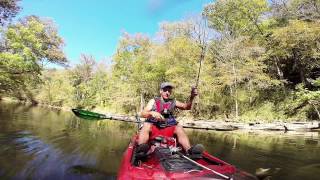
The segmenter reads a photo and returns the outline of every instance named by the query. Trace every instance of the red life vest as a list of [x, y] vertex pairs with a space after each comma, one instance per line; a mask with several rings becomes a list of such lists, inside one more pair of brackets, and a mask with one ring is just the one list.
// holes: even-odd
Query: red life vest
[[[169, 126], [173, 126], [177, 124], [177, 122], [174, 115], [174, 110], [176, 106], [174, 98], [167, 101], [162, 100], [162, 98], [160, 97], [154, 99], [155, 101], [155, 102], [151, 110], [151, 111], [155, 111], [160, 113], [165, 119], [165, 127]], [[158, 124], [159, 123], [156, 119], [152, 118], [148, 118], [146, 121], [154, 124]]]
[[174, 111], [175, 107], [175, 100], [169, 99], [171, 100], [165, 101], [161, 99], [163, 98], [156, 98], [154, 99], [155, 101], [155, 105], [154, 103], [153, 109], [160, 113], [161, 114], [166, 118], [169, 118], [166, 116], [173, 116]]

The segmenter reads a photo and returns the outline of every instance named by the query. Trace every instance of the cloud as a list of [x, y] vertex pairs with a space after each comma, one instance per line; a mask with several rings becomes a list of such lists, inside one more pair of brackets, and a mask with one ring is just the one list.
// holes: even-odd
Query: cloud
[[148, 3], [148, 10], [151, 12], [156, 12], [162, 9], [164, 5], [164, 1], [166, 0], [149, 0]]

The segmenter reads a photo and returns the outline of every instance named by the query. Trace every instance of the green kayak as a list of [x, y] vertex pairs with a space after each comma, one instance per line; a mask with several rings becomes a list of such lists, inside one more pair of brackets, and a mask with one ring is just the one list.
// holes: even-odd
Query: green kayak
[[112, 119], [112, 117], [108, 115], [102, 114], [97, 113], [85, 110], [79, 109], [72, 109], [73, 113], [77, 116], [81, 118], [92, 120], [110, 119]]

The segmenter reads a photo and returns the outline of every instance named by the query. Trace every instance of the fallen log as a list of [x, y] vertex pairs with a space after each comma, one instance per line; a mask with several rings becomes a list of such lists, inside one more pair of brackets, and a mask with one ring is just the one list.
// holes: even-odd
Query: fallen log
[[[180, 120], [179, 124], [183, 126], [184, 128], [199, 129], [211, 130], [222, 131], [245, 130], [254, 130], [277, 131], [309, 131], [317, 129], [320, 129], [320, 121], [313, 121], [285, 122], [263, 123], [255, 122], [251, 123], [223, 121], [201, 120], [197, 120], [193, 121], [189, 120]], [[104, 114], [93, 113], [88, 111], [85, 113], [91, 113], [89, 117], [96, 116], [102, 119], [107, 119], [120, 121], [137, 123], [142, 121], [137, 121], [137, 118], [133, 116], [120, 115]], [[89, 115], [87, 114], [77, 115], [80, 117], [83, 115]], [[80, 113], [73, 110], [75, 114]]]

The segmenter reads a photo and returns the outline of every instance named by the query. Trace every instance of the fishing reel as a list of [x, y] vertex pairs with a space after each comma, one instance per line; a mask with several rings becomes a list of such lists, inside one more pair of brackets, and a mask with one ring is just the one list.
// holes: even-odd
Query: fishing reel
[[148, 154], [152, 153], [153, 152], [157, 149], [167, 149], [169, 150], [171, 154], [177, 152], [177, 151], [181, 151], [181, 147], [177, 147], [177, 143], [176, 138], [172, 137], [170, 137], [156, 136], [154, 140], [150, 142], [151, 146]]
[[166, 119], [170, 118], [171, 113], [167, 110], [169, 109], [164, 108], [162, 112], [161, 111], [162, 116]]
[[159, 128], [165, 128], [167, 127], [176, 125], [177, 123], [174, 116], [168, 109], [164, 108], [161, 113], [162, 117], [163, 115], [164, 120], [162, 121], [158, 121], [154, 124]]
[[170, 146], [176, 146], [176, 139], [172, 137], [156, 136], [158, 137], [156, 137], [151, 141], [151, 145], [157, 147], [162, 147], [166, 148]]

